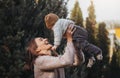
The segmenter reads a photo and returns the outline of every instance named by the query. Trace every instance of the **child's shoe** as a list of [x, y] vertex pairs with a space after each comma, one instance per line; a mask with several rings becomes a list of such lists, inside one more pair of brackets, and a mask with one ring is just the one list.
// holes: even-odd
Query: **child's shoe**
[[97, 60], [102, 60], [103, 58], [102, 54], [99, 54], [96, 56]]
[[88, 61], [87, 67], [91, 68], [93, 65], [95, 61], [95, 58], [93, 57], [91, 57]]

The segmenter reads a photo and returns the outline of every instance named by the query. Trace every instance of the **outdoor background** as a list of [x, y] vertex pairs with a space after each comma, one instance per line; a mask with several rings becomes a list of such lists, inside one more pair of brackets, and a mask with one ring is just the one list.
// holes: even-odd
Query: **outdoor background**
[[[86, 61], [83, 65], [69, 68], [69, 67], [65, 68], [66, 76], [66, 78], [120, 78], [120, 15], [120, 11], [117, 0], [113, 0], [117, 3], [111, 2], [112, 0], [104, 0], [105, 2], [99, 4], [98, 0], [0, 0], [0, 78], [34, 78], [34, 75], [33, 70], [28, 70], [29, 68], [26, 62], [27, 57], [26, 46], [28, 42], [31, 38], [40, 37], [48, 38], [49, 41], [50, 39], [50, 43], [53, 43], [53, 32], [49, 30], [45, 27], [44, 16], [49, 13], [51, 12], [56, 14], [61, 18], [71, 19], [71, 20], [75, 21], [76, 25], [77, 25], [81, 26], [87, 30], [89, 34], [89, 38], [88, 41], [93, 44], [101, 48], [103, 52], [103, 60], [101, 61], [96, 60], [95, 64], [91, 68], [87, 68], [86, 65], [88, 60], [86, 56]], [[63, 49], [65, 45], [65, 41], [63, 40], [61, 45], [57, 50], [59, 54], [62, 54]], [[106, 6], [108, 5], [115, 8], [107, 8]], [[99, 5], [99, 7], [105, 7], [101, 9], [97, 6]]]

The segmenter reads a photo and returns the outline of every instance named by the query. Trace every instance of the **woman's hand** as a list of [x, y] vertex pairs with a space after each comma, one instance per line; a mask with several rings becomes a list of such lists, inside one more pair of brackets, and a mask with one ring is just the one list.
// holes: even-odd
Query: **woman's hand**
[[72, 41], [72, 35], [76, 29], [71, 23], [70, 26], [68, 26], [66, 33], [66, 37], [68, 42]]

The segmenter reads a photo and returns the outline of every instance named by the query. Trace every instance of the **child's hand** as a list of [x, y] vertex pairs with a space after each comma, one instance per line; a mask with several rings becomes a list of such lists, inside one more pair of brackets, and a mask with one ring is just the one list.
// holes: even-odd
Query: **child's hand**
[[57, 48], [57, 46], [53, 46], [52, 49], [54, 52]]
[[102, 60], [103, 58], [102, 54], [99, 54], [95, 57], [99, 60]]

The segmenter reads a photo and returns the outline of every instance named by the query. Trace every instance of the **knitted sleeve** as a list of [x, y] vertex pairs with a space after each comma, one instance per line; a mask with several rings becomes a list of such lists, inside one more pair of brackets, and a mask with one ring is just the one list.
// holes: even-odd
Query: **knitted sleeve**
[[54, 45], [59, 46], [62, 39], [63, 33], [63, 27], [61, 25], [61, 21], [59, 19], [55, 24], [53, 29], [54, 35]]
[[63, 67], [67, 66], [72, 65], [74, 61], [74, 55], [75, 57], [74, 53], [75, 55], [75, 50], [74, 46], [72, 42], [68, 42], [70, 43], [67, 43], [67, 48], [66, 46], [65, 53], [62, 55], [57, 57], [51, 56], [40, 56], [36, 59], [35, 64], [39, 69], [44, 70], [49, 70]]

